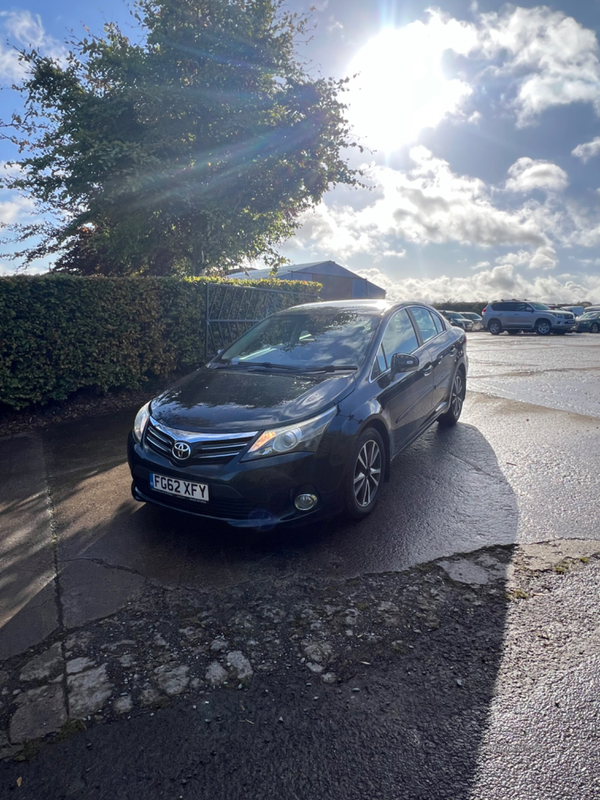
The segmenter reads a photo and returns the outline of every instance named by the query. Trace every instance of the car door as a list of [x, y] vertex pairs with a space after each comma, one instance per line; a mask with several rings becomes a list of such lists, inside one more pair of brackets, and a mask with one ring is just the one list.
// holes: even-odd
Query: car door
[[518, 302], [510, 305], [516, 306], [510, 315], [511, 325], [514, 329], [529, 330], [533, 328], [534, 308], [525, 302]]
[[[383, 334], [374, 369], [374, 373], [380, 390], [378, 399], [390, 427], [392, 456], [415, 437], [432, 411], [433, 367], [427, 346], [423, 344], [406, 309], [399, 309], [390, 319]], [[390, 370], [392, 357], [396, 353], [403, 353], [416, 356], [419, 360], [419, 366], [416, 370], [392, 375]]]
[[433, 378], [431, 411], [435, 410], [448, 399], [456, 361], [456, 344], [458, 331], [447, 328], [437, 314], [423, 307], [413, 306], [409, 310], [423, 343], [428, 347], [430, 360], [433, 366]]

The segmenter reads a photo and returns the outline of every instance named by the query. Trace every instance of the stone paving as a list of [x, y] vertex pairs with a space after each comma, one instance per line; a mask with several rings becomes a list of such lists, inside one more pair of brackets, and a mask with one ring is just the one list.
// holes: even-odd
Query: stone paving
[[498, 547], [439, 561], [403, 572], [364, 576], [359, 579], [267, 582], [244, 585], [209, 594], [185, 589], [166, 589], [147, 584], [139, 596], [111, 615], [59, 631], [41, 644], [6, 660], [0, 673], [0, 757], [20, 757], [33, 740], [68, 734], [79, 725], [89, 725], [152, 711], [169, 703], [173, 696], [189, 696], [198, 702], [207, 722], [211, 722], [210, 695], [213, 691], [243, 691], [257, 674], [278, 675], [299, 664], [306, 670], [307, 684], [318, 694], [320, 686], [347, 682], [358, 664], [368, 664], [374, 658], [407, 652], [415, 638], [450, 623], [453, 593], [461, 592], [462, 600], [474, 606], [527, 599], [529, 577], [534, 571], [573, 569], [600, 557], [600, 543], [575, 540], [521, 548]]

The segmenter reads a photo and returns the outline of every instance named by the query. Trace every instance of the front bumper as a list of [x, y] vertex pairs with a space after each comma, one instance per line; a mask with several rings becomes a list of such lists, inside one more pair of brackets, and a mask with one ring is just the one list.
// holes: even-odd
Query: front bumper
[[[132, 494], [136, 500], [151, 503], [207, 519], [224, 522], [236, 528], [270, 528], [280, 524], [303, 523], [332, 515], [341, 510], [343, 502], [343, 469], [338, 465], [344, 461], [337, 458], [338, 468], [333, 468], [329, 458], [319, 457], [319, 453], [299, 452], [266, 459], [244, 462], [235, 459], [228, 464], [220, 467], [193, 466], [185, 469], [174, 465], [167, 459], [143, 447], [130, 435], [128, 441], [128, 459], [133, 481]], [[182, 480], [206, 483], [209, 487], [209, 501], [205, 503], [156, 491], [150, 485], [150, 472]], [[298, 511], [294, 505], [295, 496], [308, 491], [319, 498], [314, 508], [305, 512]]]
[[576, 326], [576, 322], [569, 320], [561, 321], [563, 320], [556, 320], [552, 326], [552, 331], [559, 331], [570, 332], [574, 330]]

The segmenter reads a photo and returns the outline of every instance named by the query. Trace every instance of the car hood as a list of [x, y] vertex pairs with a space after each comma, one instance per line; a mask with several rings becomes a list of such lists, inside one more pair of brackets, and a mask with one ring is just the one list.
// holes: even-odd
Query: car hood
[[151, 415], [157, 421], [169, 427], [190, 431], [220, 431], [237, 432], [263, 429], [309, 418], [332, 405], [353, 389], [355, 381], [354, 373], [308, 375], [276, 372], [201, 368], [162, 393], [151, 402]]

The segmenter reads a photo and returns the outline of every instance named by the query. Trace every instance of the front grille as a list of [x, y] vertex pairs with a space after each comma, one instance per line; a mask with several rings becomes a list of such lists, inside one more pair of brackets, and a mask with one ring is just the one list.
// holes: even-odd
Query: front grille
[[[174, 463], [188, 465], [194, 464], [198, 465], [221, 464], [227, 463], [240, 454], [256, 436], [255, 432], [222, 435], [193, 433], [180, 431], [171, 431], [164, 426], [158, 424], [151, 420], [148, 424], [145, 437], [146, 445], [155, 452], [170, 459]], [[183, 462], [173, 457], [172, 448], [175, 441], [185, 441], [191, 446], [191, 456]]]
[[192, 447], [192, 462], [198, 464], [226, 463], [241, 453], [253, 439], [256, 434], [251, 434], [232, 439], [213, 440], [200, 442]]
[[161, 455], [165, 455], [170, 458], [172, 454], [171, 451], [175, 440], [150, 422], [149, 423], [146, 432], [146, 443], [148, 447]]

